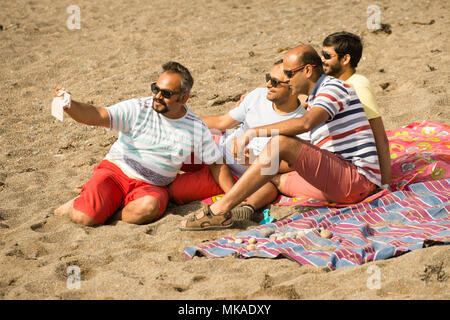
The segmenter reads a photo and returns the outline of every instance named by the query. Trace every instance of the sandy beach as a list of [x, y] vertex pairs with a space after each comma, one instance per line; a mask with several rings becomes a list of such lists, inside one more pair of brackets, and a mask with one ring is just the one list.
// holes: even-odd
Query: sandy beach
[[[442, 266], [442, 272], [450, 275], [450, 246], [437, 246], [413, 251], [394, 258], [328, 272], [322, 268], [301, 265], [288, 259], [240, 259], [233, 257], [214, 259], [198, 256], [186, 262], [184, 248], [258, 226], [251, 222], [224, 231], [182, 232], [177, 227], [187, 215], [201, 207], [200, 201], [181, 206], [170, 204], [166, 213], [159, 221], [146, 225], [132, 225], [120, 221], [92, 228], [75, 225], [67, 217], [54, 217], [53, 210], [75, 196], [72, 189], [90, 178], [94, 166], [102, 160], [117, 137], [116, 132], [77, 123], [68, 116], [61, 122], [52, 117], [50, 111], [53, 90], [58, 84], [70, 90], [74, 99], [98, 106], [108, 106], [130, 98], [149, 96], [150, 83], [156, 80], [163, 63], [171, 60], [178, 61], [189, 68], [195, 80], [189, 107], [200, 116], [226, 113], [243, 93], [265, 85], [264, 75], [288, 49], [302, 43], [321, 49], [322, 40], [330, 33], [345, 30], [361, 35], [365, 51], [357, 69], [372, 81], [386, 130], [425, 120], [450, 124], [449, 102], [450, 64], [450, 3], [446, 1], [328, 1], [302, 2], [290, 0], [208, 1], [148, 1], [142, 0], [120, 1], [20, 1], [1, 1], [0, 11], [0, 299], [193, 299], [450, 299], [449, 280], [440, 281], [434, 273], [424, 280], [431, 267]], [[368, 30], [367, 7], [378, 5], [383, 28], [376, 32]], [[382, 272], [379, 289], [369, 289], [367, 282], [371, 275], [369, 267], [375, 265]], [[81, 273], [80, 286], [72, 289], [68, 283], [69, 266], [76, 266]], [[297, 212], [298, 208], [271, 205], [271, 212], [279, 219]], [[71, 4], [80, 9], [80, 28], [73, 29], [72, 11], [66, 11]]]

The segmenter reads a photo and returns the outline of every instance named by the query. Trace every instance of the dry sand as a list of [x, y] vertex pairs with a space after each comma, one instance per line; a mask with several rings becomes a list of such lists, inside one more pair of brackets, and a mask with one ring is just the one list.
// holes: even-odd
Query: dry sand
[[[218, 1], [145, 0], [92, 2], [87, 0], [67, 1], [34, 0], [30, 1], [1, 1], [0, 8], [0, 84], [0, 299], [426, 299], [449, 299], [449, 281], [438, 281], [435, 274], [426, 281], [422, 280], [428, 265], [443, 266], [443, 271], [450, 275], [449, 246], [439, 246], [414, 251], [396, 258], [328, 272], [316, 267], [303, 266], [287, 259], [209, 259], [201, 256], [185, 262], [183, 248], [237, 233], [243, 229], [208, 232], [179, 232], [178, 226], [182, 218], [201, 206], [199, 202], [181, 206], [171, 205], [163, 218], [153, 224], [138, 226], [120, 222], [93, 228], [77, 226], [66, 218], [52, 216], [53, 209], [74, 196], [72, 189], [90, 177], [93, 166], [102, 159], [117, 136], [113, 131], [81, 125], [68, 118], [62, 124], [50, 115], [51, 95], [55, 86], [62, 85], [71, 91], [74, 99], [100, 106], [107, 106], [129, 98], [149, 95], [149, 84], [157, 78], [161, 63], [174, 59], [189, 67], [196, 81], [189, 106], [199, 115], [223, 113], [233, 105], [233, 99], [248, 90], [264, 85], [264, 75], [287, 48], [302, 43], [312, 44], [317, 50], [326, 34], [345, 29], [361, 35], [366, 46], [358, 69], [372, 81], [383, 116], [386, 129], [393, 129], [415, 121], [430, 120], [449, 124], [449, 21], [450, 5], [448, 1], [325, 1], [303, 2], [290, 0]], [[382, 23], [390, 25], [391, 34], [384, 32], [370, 33], [366, 27], [367, 7], [374, 4], [380, 5]], [[81, 30], [69, 30], [65, 24], [70, 15], [65, 9], [73, 3], [81, 8]], [[81, 288], [72, 290], [67, 287], [67, 266], [77, 265], [81, 271]], [[381, 272], [381, 289], [367, 289], [368, 267], [377, 265]], [[272, 207], [273, 212], [280, 217], [295, 213], [295, 208]], [[244, 229], [256, 226], [248, 223]]]

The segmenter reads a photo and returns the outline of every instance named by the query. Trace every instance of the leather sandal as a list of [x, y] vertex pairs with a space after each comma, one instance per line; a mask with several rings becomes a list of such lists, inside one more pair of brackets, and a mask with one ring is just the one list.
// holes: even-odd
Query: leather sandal
[[251, 204], [245, 203], [234, 208], [230, 211], [232, 218], [233, 221], [248, 221], [252, 220], [253, 215], [255, 214], [256, 210]]
[[232, 213], [228, 212], [222, 215], [215, 215], [211, 212], [209, 204], [207, 207], [203, 208], [204, 217], [198, 218], [194, 215], [188, 219], [185, 227], [180, 227], [180, 230], [185, 231], [191, 231], [212, 230], [218, 230], [233, 227], [233, 222], [231, 219], [231, 214]]

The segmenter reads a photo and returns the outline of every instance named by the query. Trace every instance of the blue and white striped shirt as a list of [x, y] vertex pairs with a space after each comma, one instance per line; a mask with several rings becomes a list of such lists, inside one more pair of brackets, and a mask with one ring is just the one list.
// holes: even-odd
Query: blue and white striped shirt
[[211, 164], [222, 159], [222, 154], [214, 142], [211, 133], [202, 120], [198, 117], [185, 105], [186, 113], [181, 119], [171, 119], [153, 110], [153, 97], [147, 97], [128, 100], [106, 108], [110, 117], [110, 129], [119, 131], [118, 139], [112, 146], [105, 158], [119, 166], [125, 174], [157, 186], [164, 186], [169, 184], [176, 178], [177, 174], [183, 163], [190, 159], [191, 153], [194, 152], [195, 158], [207, 164]]

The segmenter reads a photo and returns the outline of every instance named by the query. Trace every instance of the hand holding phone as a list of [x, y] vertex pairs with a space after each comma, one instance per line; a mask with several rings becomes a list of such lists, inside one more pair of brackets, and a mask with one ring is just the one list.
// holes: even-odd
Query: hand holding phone
[[70, 109], [71, 103], [71, 96], [69, 92], [64, 89], [66, 88], [61, 87], [57, 87], [53, 96], [54, 96], [52, 103], [52, 105], [51, 112], [54, 117], [61, 121], [63, 121], [64, 115], [64, 110]]

